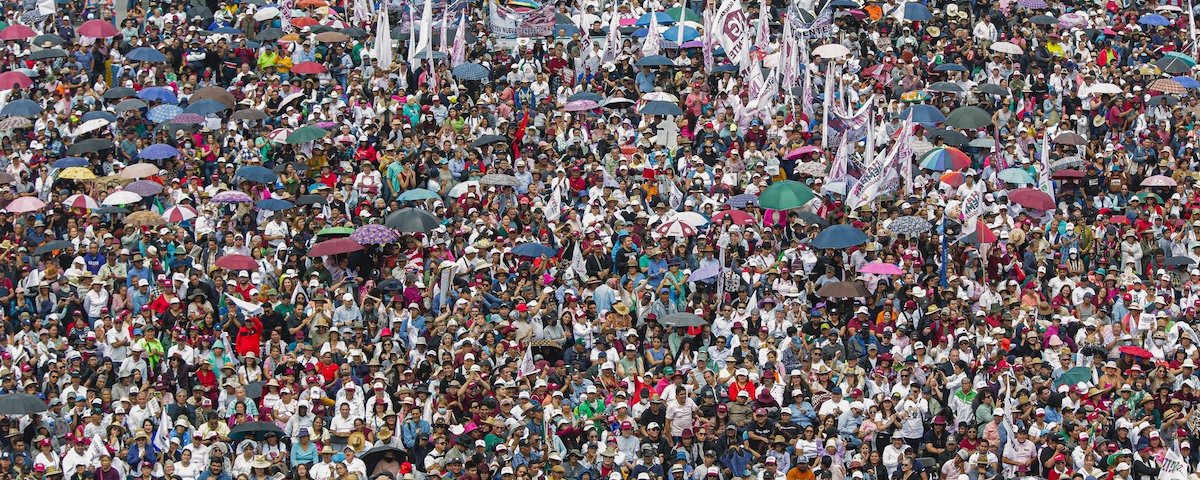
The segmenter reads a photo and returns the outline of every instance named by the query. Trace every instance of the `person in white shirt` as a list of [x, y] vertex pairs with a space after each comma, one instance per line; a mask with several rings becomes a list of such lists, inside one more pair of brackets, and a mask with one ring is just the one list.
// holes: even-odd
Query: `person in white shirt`
[[996, 28], [992, 23], [990, 17], [984, 15], [981, 19], [973, 28], [973, 34], [976, 39], [986, 42], [995, 42], [998, 38], [998, 32]]

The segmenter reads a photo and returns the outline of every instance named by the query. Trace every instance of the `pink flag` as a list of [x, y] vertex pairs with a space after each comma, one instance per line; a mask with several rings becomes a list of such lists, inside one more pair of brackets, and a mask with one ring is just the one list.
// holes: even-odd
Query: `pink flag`
[[711, 71], [714, 67], [713, 43], [716, 39], [712, 34], [712, 21], [711, 6], [706, 4], [703, 14], [703, 23], [704, 33], [702, 37], [702, 47], [704, 66], [707, 71]]
[[459, 23], [457, 27], [454, 41], [451, 48], [450, 57], [452, 67], [457, 66], [465, 62], [465, 39], [466, 35], [465, 28], [466, 14], [459, 17]]
[[440, 33], [439, 52], [447, 53], [447, 32], [449, 17], [449, 6], [447, 1], [447, 4], [443, 11], [443, 16], [441, 24]]

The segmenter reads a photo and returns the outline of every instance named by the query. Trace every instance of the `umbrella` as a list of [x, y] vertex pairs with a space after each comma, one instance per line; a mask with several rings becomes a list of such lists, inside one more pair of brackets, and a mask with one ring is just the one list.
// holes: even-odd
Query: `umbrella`
[[190, 102], [197, 102], [201, 100], [209, 99], [216, 100], [231, 108], [237, 104], [237, 99], [228, 91], [216, 86], [211, 86], [197, 89], [190, 98]]
[[147, 210], [142, 210], [128, 215], [124, 219], [124, 225], [135, 227], [140, 227], [144, 226], [149, 227], [158, 227], [166, 224], [166, 221], [159, 215]]
[[1165, 78], [1160, 78], [1149, 83], [1146, 88], [1149, 90], [1154, 90], [1166, 93], [1175, 94], [1186, 94], [1187, 90], [1183, 85], [1173, 79]]
[[605, 98], [603, 96], [597, 93], [589, 91], [582, 91], [571, 95], [567, 99], [568, 101], [583, 100], [591, 100], [599, 102]]
[[180, 125], [199, 125], [204, 123], [205, 119], [203, 115], [192, 113], [182, 113], [169, 120], [169, 123]]
[[273, 211], [283, 211], [296, 207], [292, 202], [286, 200], [270, 198], [268, 199], [261, 200], [256, 203], [256, 208], [260, 210]]
[[144, 198], [140, 195], [130, 191], [120, 190], [110, 194], [101, 202], [105, 205], [114, 206], [128, 205], [140, 202]]
[[865, 273], [883, 275], [902, 275], [903, 271], [900, 267], [894, 264], [882, 262], [872, 262], [863, 266], [859, 271], [859, 273]]
[[959, 85], [952, 82], [936, 82], [926, 87], [925, 90], [930, 92], [945, 93], [963, 93], [966, 91]]
[[[964, 72], [969, 71], [966, 67], [959, 64], [953, 63], [944, 63], [938, 65], [934, 67], [934, 71], [944, 72], [953, 71], [960, 72]], [[959, 87], [960, 92], [962, 87]], [[938, 82], [941, 83], [946, 83], [944, 82]]]
[[755, 224], [757, 222], [752, 215], [740, 210], [723, 210], [712, 215], [711, 221], [716, 224], [723, 224], [726, 218], [731, 220], [733, 224], [737, 225], [746, 226]]
[[1154, 199], [1160, 204], [1165, 203], [1162, 198], [1158, 195], [1152, 192], [1143, 191], [1138, 193], [1133, 197], [1144, 203], [1150, 199]]
[[969, 138], [964, 134], [958, 131], [943, 129], [930, 129], [927, 133], [927, 137], [934, 139], [941, 138], [945, 144], [960, 147], [964, 147], [969, 143]]
[[75, 135], [81, 135], [93, 132], [108, 126], [111, 122], [103, 118], [93, 118], [82, 123], [75, 131]]
[[400, 232], [409, 233], [428, 232], [440, 226], [441, 222], [435, 217], [426, 211], [412, 208], [403, 208], [391, 214], [386, 219], [384, 224]]
[[183, 205], [167, 208], [162, 215], [163, 219], [172, 223], [181, 223], [197, 217], [198, 213], [193, 207]]
[[139, 180], [130, 183], [124, 186], [122, 190], [133, 192], [143, 197], [148, 197], [160, 194], [163, 190], [163, 185], [153, 181], [147, 180]]
[[902, 216], [894, 220], [888, 225], [887, 229], [898, 234], [913, 236], [926, 233], [931, 230], [932, 226], [926, 219], [914, 216]]
[[99, 203], [93, 198], [84, 194], [77, 194], [72, 195], [62, 202], [63, 205], [72, 208], [79, 208], [89, 210], [93, 210], [100, 207]]
[[369, 224], [358, 228], [354, 233], [350, 235], [350, 239], [363, 245], [379, 245], [392, 243], [397, 241], [400, 237], [399, 233], [392, 229], [383, 225], [375, 224]]
[[381, 290], [389, 292], [393, 292], [400, 291], [404, 289], [404, 285], [398, 280], [394, 278], [389, 278], [377, 284]]
[[816, 292], [818, 296], [829, 298], [862, 298], [870, 295], [868, 289], [860, 282], [852, 281], [837, 282], [829, 283], [823, 286]]
[[184, 109], [184, 113], [194, 114], [203, 115], [201, 116], [213, 115], [229, 109], [227, 105], [218, 100], [212, 99], [200, 99], [200, 100], [192, 102], [186, 107]]
[[820, 147], [813, 145], [806, 145], [797, 148], [787, 153], [786, 158], [788, 160], [794, 160], [798, 159], [802, 156], [809, 153], [819, 152], [821, 151]]
[[762, 207], [777, 210], [788, 210], [802, 207], [815, 197], [811, 189], [802, 183], [790, 180], [784, 180], [772, 184], [763, 191], [759, 198], [759, 203]]
[[636, 63], [637, 66], [657, 67], [662, 66], [674, 66], [674, 62], [666, 56], [660, 55], [651, 55], [639, 59]]
[[137, 92], [131, 88], [123, 87], [113, 87], [104, 91], [102, 97], [107, 100], [115, 100], [117, 99], [135, 96]]
[[1099, 94], [1114, 95], [1122, 93], [1122, 89], [1118, 86], [1112, 83], [1097, 83], [1089, 90], [1093, 93]]
[[31, 87], [33, 83], [29, 76], [22, 72], [18, 71], [8, 71], [6, 72], [0, 73], [0, 90], [7, 90], [11, 88], [15, 85], [21, 88], [27, 88]]
[[1090, 382], [1092, 378], [1093, 370], [1088, 367], [1074, 367], [1060, 375], [1054, 382], [1054, 388], [1063, 385], [1073, 386], [1079, 383]]
[[1027, 208], [1046, 211], [1055, 209], [1056, 206], [1052, 198], [1047, 194], [1040, 190], [1032, 188], [1023, 188], [1013, 190], [1009, 192], [1009, 200], [1012, 202]]
[[[142, 149], [138, 154], [138, 158], [149, 160], [159, 160], [178, 157], [181, 153], [174, 147], [167, 144], [158, 143], [150, 145]], [[157, 173], [157, 168], [154, 172]]]
[[252, 200], [249, 195], [240, 191], [233, 190], [227, 191], [220, 192], [213, 196], [212, 201], [214, 203], [250, 203]]
[[37, 256], [49, 254], [55, 251], [62, 250], [66, 250], [74, 247], [74, 244], [70, 242], [59, 240], [55, 240], [43, 244], [34, 249], [32, 253], [33, 255]]
[[122, 101], [112, 108], [117, 114], [129, 111], [138, 110], [142, 108], [146, 108], [148, 105], [142, 100], [134, 98], [135, 99], [127, 99]]
[[354, 229], [347, 227], [327, 227], [317, 232], [316, 236], [334, 236], [347, 237], [354, 233]]
[[101, 20], [88, 20], [77, 28], [77, 33], [82, 36], [97, 38], [108, 38], [118, 36], [119, 32], [113, 24], [107, 21]]
[[[149, 87], [138, 92], [136, 97], [146, 101], [156, 101], [168, 104], [178, 104], [178, 99], [174, 92], [164, 87]], [[183, 112], [178, 112], [175, 114], [182, 113]]]
[[335, 255], [349, 253], [364, 250], [363, 245], [349, 238], [334, 238], [314, 244], [308, 251], [308, 257], [317, 257]]
[[391, 453], [394, 458], [402, 458], [403, 452], [397, 448], [385, 445], [381, 445], [370, 449], [363, 453], [360, 457], [365, 465], [367, 472], [373, 472], [377, 464], [384, 458], [386, 454]]
[[236, 171], [235, 176], [240, 177], [250, 182], [266, 184], [274, 184], [278, 179], [278, 175], [269, 169], [261, 166], [247, 166], [241, 168]]
[[675, 7], [666, 10], [664, 13], [670, 17], [675, 22], [684, 21], [701, 22], [703, 18], [695, 12], [687, 8], [679, 7]]
[[139, 47], [130, 51], [126, 56], [127, 59], [140, 62], [161, 63], [165, 63], [167, 60], [166, 56], [157, 50], [151, 47]]
[[274, 434], [281, 438], [285, 436], [284, 432], [273, 422], [257, 421], [239, 424], [230, 429], [228, 436], [231, 440], [238, 441], [244, 440], [247, 437], [252, 437], [257, 440], [263, 440], [269, 434]]
[[678, 220], [672, 220], [661, 225], [654, 230], [658, 235], [665, 237], [688, 238], [696, 235], [697, 231], [692, 225]]
[[473, 81], [479, 81], [484, 80], [490, 77], [490, 70], [485, 66], [478, 63], [469, 62], [455, 66], [452, 70], [453, 76], [462, 80]]
[[682, 115], [683, 111], [677, 104], [663, 101], [651, 101], [644, 105], [639, 112], [644, 115], [677, 116]]
[[96, 175], [89, 169], [85, 167], [69, 167], [60, 172], [58, 178], [72, 180], [88, 180], [95, 179]]
[[1177, 182], [1170, 177], [1162, 175], [1154, 175], [1143, 180], [1140, 185], [1144, 187], [1173, 187], [1177, 186]]
[[1034, 9], [1044, 9], [1048, 7], [1047, 3], [1043, 0], [1018, 0], [1017, 4], [1025, 8]]
[[601, 107], [597, 102], [590, 100], [575, 100], [567, 103], [563, 109], [564, 111], [573, 112], [581, 112], [595, 109]]
[[953, 147], [939, 147], [931, 150], [924, 155], [920, 162], [921, 168], [937, 171], [954, 170], [962, 170], [970, 167], [971, 163], [970, 157], [960, 150]]
[[835, 59], [847, 56], [850, 52], [848, 48], [838, 43], [829, 43], [819, 46], [812, 50], [812, 55], [827, 59]]
[[302, 195], [294, 202], [298, 205], [324, 205], [328, 203], [326, 199], [319, 195], [314, 195], [310, 194], [308, 195]]
[[218, 266], [230, 270], [248, 270], [246, 271], [258, 270], [260, 266], [255, 259], [246, 255], [232, 254], [222, 256], [217, 259], [215, 263]]
[[256, 109], [242, 109], [231, 114], [229, 118], [236, 121], [256, 121], [264, 119], [268, 117], [264, 111]]
[[975, 86], [975, 90], [981, 93], [985, 94], [1005, 96], [1009, 96], [1011, 92], [1008, 88], [999, 85], [988, 83], [984, 83]]
[[1052, 163], [1050, 167], [1050, 171], [1054, 171], [1066, 168], [1083, 168], [1083, 159], [1079, 156], [1069, 156], [1058, 160]]
[[746, 207], [748, 205], [759, 205], [759, 198], [753, 194], [740, 194], [731, 197], [726, 200], [726, 205], [738, 209]]
[[1019, 168], [1008, 168], [999, 172], [998, 177], [999, 179], [1009, 183], [1021, 185], [1031, 185], [1036, 183], [1031, 174], [1029, 174], [1026, 170]]
[[951, 111], [946, 118], [945, 124], [965, 129], [976, 129], [985, 127], [992, 124], [992, 117], [990, 113], [976, 106], [964, 106]]
[[1079, 179], [1083, 178], [1084, 174], [1082, 171], [1073, 169], [1061, 169], [1063, 170], [1054, 171], [1051, 175], [1051, 179]]
[[47, 60], [55, 58], [63, 58], [67, 57], [67, 52], [61, 49], [54, 48], [50, 49], [45, 49], [32, 52], [29, 56], [30, 59], [35, 60]]
[[676, 214], [672, 219], [685, 223], [694, 227], [699, 227], [708, 224], [709, 220], [699, 213], [688, 211], [690, 212], [681, 212]]
[[682, 34], [682, 39], [684, 43], [690, 42], [700, 37], [700, 33], [695, 28], [682, 24], [677, 24], [668, 28], [662, 32], [661, 37], [663, 39], [670, 42], [678, 43]]
[[1137, 23], [1141, 25], [1152, 26], [1168, 26], [1171, 22], [1169, 20], [1161, 15], [1153, 13], [1148, 13], [1138, 19]]
[[397, 198], [398, 201], [417, 201], [433, 199], [441, 199], [440, 195], [430, 190], [422, 188], [414, 188], [401, 193]]
[[543, 257], [551, 257], [556, 256], [558, 252], [555, 248], [539, 243], [524, 243], [515, 246], [512, 250], [513, 254], [518, 256], [534, 258]]
[[17, 24], [12, 24], [0, 30], [0, 40], [12, 41], [23, 40], [36, 36], [37, 34], [33, 29], [25, 25]]
[[157, 124], [164, 123], [169, 121], [179, 115], [183, 113], [183, 109], [177, 105], [165, 104], [151, 108], [147, 114], [147, 119]]
[[800, 211], [795, 213], [799, 220], [806, 225], [815, 225], [824, 228], [829, 227], [829, 222], [820, 216], [812, 212], [804, 211]]
[[63, 169], [71, 167], [81, 167], [85, 166], [89, 163], [86, 159], [78, 157], [65, 157], [53, 162], [52, 167], [55, 168]]
[[972, 148], [988, 149], [992, 149], [995, 145], [995, 141], [991, 138], [978, 138], [970, 141], [966, 146]]
[[327, 31], [315, 35], [315, 40], [322, 43], [343, 43], [352, 40], [349, 36], [341, 32], [335, 31]]
[[1030, 22], [1037, 25], [1047, 26], [1057, 24], [1059, 20], [1055, 17], [1048, 15], [1037, 15], [1030, 18]]
[[[1177, 76], [1172, 79], [1184, 87], [1188, 89], [1196, 89], [1200, 88], [1200, 82], [1190, 77], [1186, 76]], [[1, 82], [0, 85], [4, 85]]]
[[0, 414], [5, 415], [29, 415], [43, 412], [47, 410], [47, 405], [42, 399], [36, 396], [23, 393], [8, 393], [10, 394], [0, 395]]
[[1059, 144], [1078, 146], [1082, 146], [1087, 144], [1087, 140], [1079, 134], [1074, 132], [1063, 132], [1054, 137], [1053, 142]]
[[313, 126], [305, 126], [298, 128], [287, 135], [286, 142], [290, 144], [300, 144], [318, 140], [328, 134], [328, 130]]
[[995, 52], [1013, 55], [1020, 55], [1024, 53], [1023, 49], [1017, 45], [1009, 42], [999, 41], [1001, 42], [996, 42], [991, 45], [990, 49]]
[[295, 64], [292, 69], [292, 72], [301, 75], [314, 75], [324, 73], [328, 70], [324, 65], [315, 62], [307, 61]]
[[[1145, 348], [1131, 345], [1119, 347], [1119, 352], [1123, 354], [1146, 359], [1153, 358], [1153, 354], [1146, 349]], [[0, 412], [2, 412], [2, 408], [0, 408]]]
[[939, 176], [939, 181], [956, 188], [965, 183], [965, 177], [962, 172], [956, 171], [948, 171]]
[[66, 43], [68, 41], [61, 36], [54, 34], [43, 34], [35, 37], [30, 41], [32, 45], [44, 48], [48, 48], [52, 46], [60, 46]]
[[811, 245], [816, 248], [829, 249], [843, 249], [863, 244], [868, 241], [869, 237], [861, 230], [848, 224], [837, 224], [824, 229], [811, 241]]
[[514, 176], [506, 174], [487, 174], [480, 178], [479, 183], [482, 185], [491, 185], [515, 187], [519, 186], [522, 182]]
[[23, 117], [8, 117], [0, 120], [0, 130], [5, 131], [10, 131], [22, 128], [28, 128], [33, 125], [30, 119]]
[[928, 7], [922, 4], [914, 2], [905, 2], [901, 19], [904, 20], [917, 22], [931, 20], [933, 17]]
[[127, 180], [134, 180], [155, 175], [157, 175], [160, 169], [155, 165], [147, 163], [138, 163], [136, 164], [130, 165], [121, 170], [119, 178]]
[[35, 102], [25, 99], [18, 99], [10, 102], [0, 110], [0, 116], [14, 116], [30, 118], [37, 117], [42, 111], [42, 107]]
[[924, 104], [915, 104], [906, 108], [899, 113], [899, 118], [908, 118], [910, 114], [914, 122], [925, 124], [935, 124], [944, 122], [946, 118], [938, 109], [932, 106]]
[[471, 144], [472, 147], [477, 148], [494, 143], [506, 143], [509, 141], [508, 138], [500, 135], [482, 135], [475, 140]]
[[116, 123], [116, 115], [110, 112], [106, 111], [93, 110], [85, 113], [80, 118], [80, 120], [85, 123], [89, 121], [98, 119], [106, 121], [110, 123]]
[[673, 24], [676, 20], [666, 13], [664, 12], [654, 12], [650, 13], [647, 13], [638, 18], [635, 25], [642, 27], [650, 26], [652, 22], [652, 15], [654, 21], [661, 25], [666, 24]]
[[1183, 256], [1176, 256], [1164, 259], [1163, 265], [1172, 267], [1176, 267], [1190, 265], [1196, 263], [1194, 260], [1189, 257]]
[[705, 320], [699, 316], [689, 312], [675, 312], [677, 313], [670, 314], [659, 320], [659, 323], [671, 327], [687, 327], [702, 326], [708, 324]]
[[115, 144], [110, 139], [94, 138], [78, 141], [66, 150], [66, 154], [77, 156], [86, 153], [91, 153], [114, 148]]

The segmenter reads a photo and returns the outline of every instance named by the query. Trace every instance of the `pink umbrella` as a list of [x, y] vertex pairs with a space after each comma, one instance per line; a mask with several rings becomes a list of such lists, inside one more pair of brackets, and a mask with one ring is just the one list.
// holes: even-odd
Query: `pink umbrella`
[[4, 209], [11, 213], [25, 213], [39, 210], [45, 207], [46, 205], [43, 201], [35, 197], [29, 196], [24, 196], [16, 199], [9, 203]]
[[600, 105], [596, 102], [592, 100], [583, 99], [569, 102], [564, 108], [565, 111], [572, 112], [579, 112], [591, 110], [598, 108]]
[[21, 88], [28, 88], [32, 86], [33, 82], [25, 73], [18, 71], [8, 71], [0, 74], [0, 90], [6, 90], [11, 89], [15, 84]]
[[795, 149], [789, 152], [786, 157], [789, 160], [793, 160], [797, 159], [806, 154], [821, 151], [820, 147], [810, 145], [806, 145]]
[[38, 34], [28, 26], [19, 24], [13, 24], [0, 31], [0, 40], [23, 40], [34, 37]]
[[90, 20], [83, 23], [77, 30], [78, 34], [82, 36], [97, 38], [108, 38], [117, 36], [119, 32], [115, 26], [111, 23], [103, 20]]
[[741, 210], [725, 210], [713, 214], [711, 218], [712, 222], [718, 224], [723, 223], [726, 218], [729, 218], [736, 225], [746, 226], [755, 224], [756, 222], [753, 216]]
[[1170, 177], [1162, 175], [1154, 175], [1143, 180], [1140, 185], [1146, 187], [1172, 187], [1177, 186], [1177, 182]]
[[883, 275], [901, 275], [903, 272], [898, 265], [881, 262], [873, 262], [865, 265], [858, 271], [861, 273], [865, 273]]

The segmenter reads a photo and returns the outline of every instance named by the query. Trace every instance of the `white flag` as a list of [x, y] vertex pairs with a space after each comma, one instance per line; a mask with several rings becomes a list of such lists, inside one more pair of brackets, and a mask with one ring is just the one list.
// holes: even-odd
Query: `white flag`
[[570, 264], [570, 269], [574, 271], [579, 278], [586, 278], [587, 276], [586, 263], [584, 259], [579, 242], [575, 242], [575, 243]]
[[167, 406], [162, 404], [159, 422], [154, 434], [153, 445], [160, 451], [165, 451], [169, 446], [169, 433], [173, 426], [167, 411]]
[[645, 56], [658, 55], [661, 51], [661, 32], [659, 32], [659, 24], [657, 20], [656, 12], [651, 12], [651, 22], [648, 27], [647, 34], [643, 42], [641, 49], [642, 54]]
[[578, 27], [581, 31], [579, 53], [575, 61], [577, 73], [582, 73], [586, 74], [585, 70], [587, 57], [592, 53], [593, 48], [591, 36], [588, 29], [585, 25], [584, 9], [581, 2], [578, 9], [579, 14]]
[[725, 50], [727, 56], [735, 65], [746, 66], [749, 62], [749, 30], [747, 20], [739, 0], [724, 0], [715, 15], [714, 34], [720, 44]]
[[417, 54], [417, 38], [418, 32], [416, 28], [414, 6], [409, 3], [408, 14], [408, 23], [409, 27], [408, 48], [407, 58], [410, 65], [414, 65]]
[[531, 345], [527, 345], [525, 354], [519, 367], [517, 375], [519, 378], [538, 373], [540, 370], [536, 367], [531, 349]]
[[37, 0], [37, 10], [39, 14], [48, 16], [55, 14], [57, 9], [55, 0]]
[[226, 298], [233, 302], [237, 308], [245, 314], [251, 316], [263, 314], [263, 309], [260, 305], [249, 302], [225, 293]]
[[[418, 56], [425, 54], [429, 51], [432, 46], [432, 25], [433, 21], [432, 6], [433, 0], [425, 0], [420, 25], [419, 35], [417, 38], [417, 43], [415, 49]], [[414, 27], [411, 31], [417, 31]]]
[[620, 17], [616, 8], [619, 2], [613, 2], [613, 10], [603, 52], [601, 63], [612, 62], [619, 56], [622, 43], [621, 35], [619, 31], [620, 25], [619, 21]]
[[465, 62], [465, 44], [466, 32], [465, 28], [466, 19], [466, 15], [459, 16], [459, 22], [457, 27], [455, 37], [451, 49], [450, 57], [451, 61], [451, 67], [455, 67]]
[[377, 15], [376, 36], [374, 40], [373, 53], [376, 63], [376, 67], [386, 71], [391, 68], [394, 58], [392, 50], [392, 40], [390, 28], [390, 22], [388, 10], [386, 5], [381, 5]]
[[976, 190], [972, 189], [968, 194], [961, 199], [962, 225], [962, 233], [964, 236], [976, 231], [979, 217], [983, 214], [983, 196]]
[[443, 16], [440, 29], [439, 49], [438, 52], [447, 53], [447, 34], [449, 18], [449, 6], [447, 2], [447, 5], [443, 11]]
[[714, 52], [713, 42], [716, 37], [712, 33], [713, 24], [712, 19], [712, 10], [710, 4], [706, 4], [702, 16], [704, 31], [702, 37], [702, 52], [705, 71], [711, 71], [714, 67], [715, 62], [713, 54]]
[[1051, 177], [1050, 166], [1050, 145], [1047, 131], [1043, 130], [1043, 135], [1040, 155], [1039, 176], [1038, 188], [1045, 193], [1050, 196], [1051, 200], [1055, 198], [1055, 192]]

